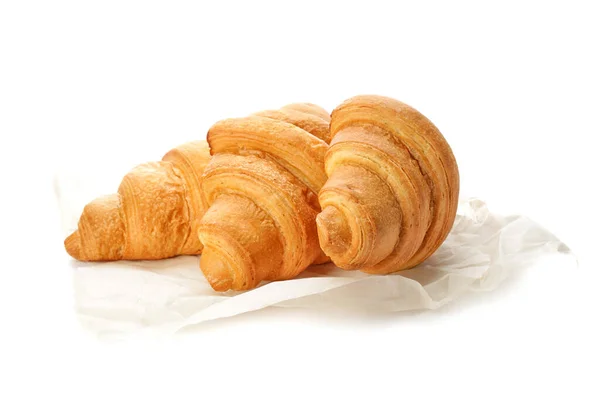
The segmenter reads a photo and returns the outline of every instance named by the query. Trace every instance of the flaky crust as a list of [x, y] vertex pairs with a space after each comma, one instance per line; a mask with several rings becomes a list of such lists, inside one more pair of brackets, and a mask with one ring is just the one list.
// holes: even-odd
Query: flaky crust
[[200, 190], [200, 179], [210, 157], [208, 145], [205, 141], [195, 141], [180, 146], [168, 152], [161, 161], [142, 164], [131, 170], [123, 179], [116, 194], [100, 197], [86, 205], [78, 223], [78, 229], [65, 240], [65, 248], [72, 257], [82, 261], [135, 260], [147, 260], [167, 258], [183, 254], [201, 254], [202, 245], [196, 234], [198, 223], [206, 208]]
[[[209, 208], [200, 222], [199, 237], [205, 247], [200, 266], [211, 286], [218, 291], [252, 289], [264, 280], [279, 280], [293, 278], [311, 264], [327, 260], [319, 247], [315, 219], [320, 210], [317, 195], [327, 178], [324, 169], [324, 158], [328, 145], [320, 138], [329, 136], [320, 128], [311, 130], [316, 119], [325, 120], [315, 114], [282, 111], [275, 112], [269, 111], [242, 118], [228, 119], [218, 122], [209, 129], [208, 137], [212, 158], [204, 173], [202, 187]], [[295, 104], [286, 110], [320, 110], [316, 106]]]
[[323, 210], [317, 218], [318, 232], [321, 247], [337, 266], [346, 269], [359, 269], [367, 273], [386, 274], [412, 267], [426, 259], [440, 246], [452, 227], [458, 203], [459, 177], [457, 165], [452, 151], [444, 138], [431, 121], [411, 107], [394, 99], [378, 96], [357, 96], [344, 102], [332, 112], [330, 133], [333, 138], [325, 162], [328, 180], [320, 192], [319, 200]]
[[269, 110], [256, 113], [254, 115], [270, 118], [290, 123], [306, 131], [328, 143], [331, 141], [329, 127], [330, 117], [326, 111], [319, 106], [309, 103], [295, 103], [283, 107], [278, 110]]

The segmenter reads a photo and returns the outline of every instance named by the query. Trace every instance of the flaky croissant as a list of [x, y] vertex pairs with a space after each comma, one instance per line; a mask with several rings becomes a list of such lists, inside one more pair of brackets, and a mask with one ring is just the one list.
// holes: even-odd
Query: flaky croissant
[[335, 109], [331, 116], [330, 132], [332, 140], [324, 162], [328, 178], [318, 197], [323, 211], [317, 217], [318, 233], [321, 247], [337, 266], [350, 270], [359, 269], [367, 273], [386, 274], [412, 267], [427, 259], [442, 243], [452, 227], [458, 203], [459, 181], [458, 168], [452, 151], [444, 138], [432, 122], [413, 108], [394, 99], [377, 96], [357, 96], [346, 101]]
[[277, 111], [262, 112], [245, 118], [227, 119], [216, 123], [210, 129], [207, 135], [212, 157], [203, 175], [202, 190], [209, 207], [200, 222], [199, 237], [205, 248], [199, 265], [213, 289], [219, 291], [252, 289], [264, 280], [282, 280], [294, 277], [311, 264], [327, 261], [318, 244], [315, 216], [320, 211], [317, 194], [326, 180], [323, 161], [328, 145], [323, 139], [328, 139], [328, 114], [320, 107], [308, 104], [294, 104]]
[[72, 257], [82, 261], [137, 260], [162, 259], [185, 254], [199, 254], [203, 250], [197, 234], [197, 225], [206, 208], [200, 190], [200, 179], [210, 157], [208, 146], [205, 141], [195, 141], [180, 146], [168, 152], [161, 161], [142, 164], [131, 170], [123, 179], [116, 194], [100, 197], [86, 205], [78, 223], [78, 229], [65, 240], [65, 248]]

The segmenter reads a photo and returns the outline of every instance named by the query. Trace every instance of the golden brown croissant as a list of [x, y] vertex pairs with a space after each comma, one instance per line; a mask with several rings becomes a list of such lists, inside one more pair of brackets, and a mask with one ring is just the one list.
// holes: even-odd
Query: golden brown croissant
[[205, 167], [210, 157], [208, 146], [204, 140], [184, 144], [168, 152], [161, 161], [142, 164], [131, 170], [123, 179], [117, 193], [95, 199], [85, 207], [78, 224], [78, 229], [65, 240], [65, 248], [72, 257], [83, 261], [157, 259], [162, 259], [184, 254], [199, 254], [203, 248], [196, 234], [198, 223], [206, 208], [200, 190], [200, 180]]
[[209, 207], [200, 223], [199, 236], [205, 247], [200, 262], [201, 269], [212, 287], [218, 291], [252, 289], [263, 280], [279, 280], [293, 278], [311, 264], [327, 261], [319, 246], [315, 218], [320, 209], [317, 194], [326, 180], [323, 161], [328, 145], [321, 138], [328, 138], [328, 117], [325, 111], [316, 106], [295, 104], [276, 111], [263, 112], [244, 118], [229, 119], [218, 122], [209, 129], [208, 136], [212, 157], [203, 175], [202, 189]]
[[411, 107], [393, 99], [379, 96], [358, 96], [345, 101], [332, 112], [330, 128], [332, 140], [325, 162], [328, 179], [318, 197], [323, 210], [317, 217], [319, 239], [321, 247], [337, 266], [346, 269], [359, 269], [368, 273], [386, 274], [412, 267], [426, 259], [440, 246], [452, 227], [458, 203], [459, 177], [455, 158], [447, 142], [438, 130], [427, 118]]

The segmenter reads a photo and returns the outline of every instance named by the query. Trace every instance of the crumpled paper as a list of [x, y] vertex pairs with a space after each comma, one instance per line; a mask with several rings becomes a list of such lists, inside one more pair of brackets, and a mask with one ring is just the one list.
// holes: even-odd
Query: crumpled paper
[[[117, 334], [148, 331], [152, 332], [173, 333], [187, 326], [261, 309], [270, 306], [368, 312], [394, 312], [412, 310], [437, 309], [469, 291], [493, 290], [513, 271], [532, 265], [543, 256], [571, 253], [567, 246], [551, 233], [535, 222], [523, 216], [505, 216], [491, 213], [483, 200], [473, 198], [460, 201], [457, 217], [450, 234], [438, 251], [421, 265], [413, 269], [386, 276], [369, 275], [356, 271], [344, 271], [330, 264], [310, 267], [294, 280], [264, 283], [256, 289], [245, 292], [218, 293], [213, 291], [200, 271], [198, 256], [184, 256], [158, 261], [125, 261], [101, 263], [82, 263], [72, 260], [76, 310], [80, 320], [84, 326], [99, 334]], [[63, 174], [55, 178], [55, 189], [62, 220], [62, 226], [65, 237], [76, 229], [78, 219], [85, 204], [101, 193], [96, 179], [85, 179]]]

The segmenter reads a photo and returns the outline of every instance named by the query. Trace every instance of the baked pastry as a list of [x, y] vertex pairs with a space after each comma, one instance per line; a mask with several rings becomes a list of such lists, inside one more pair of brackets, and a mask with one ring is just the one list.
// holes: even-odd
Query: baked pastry
[[330, 139], [329, 127], [330, 117], [326, 110], [314, 104], [308, 103], [294, 103], [285, 106], [278, 110], [271, 110], [263, 111], [253, 114], [254, 115], [266, 117], [290, 123], [306, 131], [328, 143]]
[[180, 146], [168, 152], [161, 161], [142, 164], [132, 169], [123, 179], [117, 193], [95, 199], [85, 207], [78, 223], [78, 229], [67, 238], [64, 243], [67, 251], [72, 257], [82, 261], [135, 260], [162, 259], [184, 254], [201, 254], [202, 246], [196, 233], [199, 220], [206, 209], [200, 191], [200, 179], [210, 156], [206, 141], [195, 141]]
[[331, 143], [325, 159], [325, 167], [328, 178], [318, 197], [323, 211], [317, 217], [318, 234], [321, 247], [337, 266], [349, 270], [357, 269], [374, 274], [387, 274], [415, 266], [430, 256], [442, 243], [452, 227], [458, 203], [459, 177], [456, 161], [449, 145], [433, 123], [413, 108], [394, 99], [378, 96], [358, 96], [345, 101], [332, 112], [330, 125]]
[[207, 135], [212, 157], [204, 172], [202, 180], [202, 189], [208, 208], [199, 225], [199, 237], [205, 248], [199, 266], [215, 291], [254, 289], [262, 280], [282, 280], [294, 277], [311, 264], [328, 261], [319, 247], [315, 219], [320, 210], [317, 194], [327, 179], [323, 165], [327, 144], [320, 138], [328, 138], [328, 133], [321, 128], [328, 125], [325, 112], [316, 106], [295, 104], [276, 111], [262, 112], [248, 117], [222, 120], [212, 126]]

